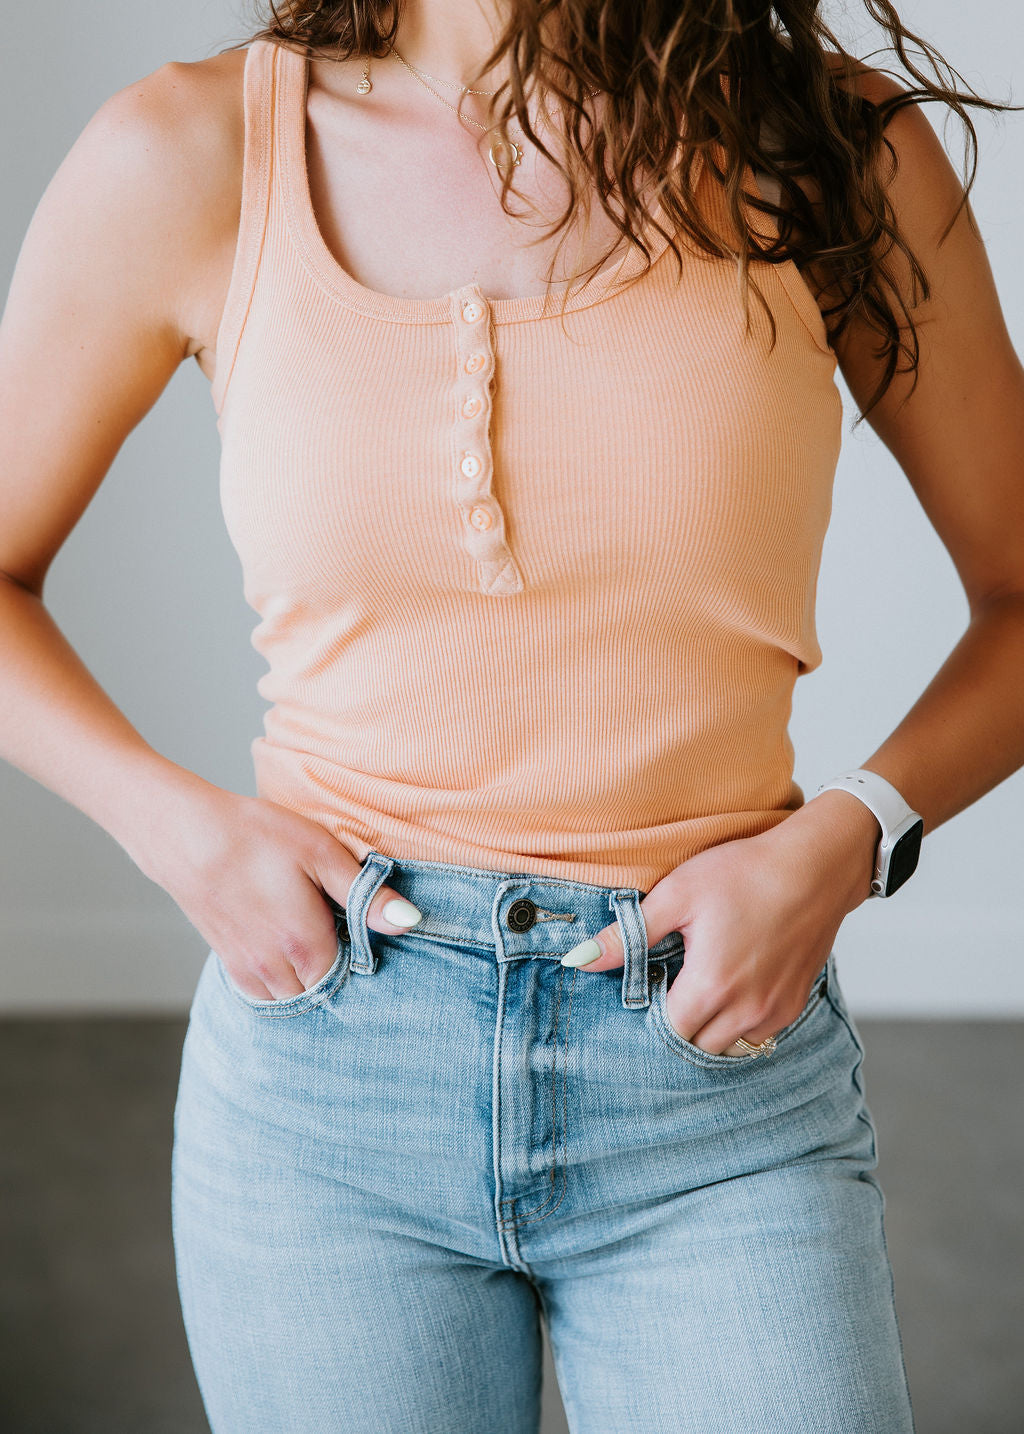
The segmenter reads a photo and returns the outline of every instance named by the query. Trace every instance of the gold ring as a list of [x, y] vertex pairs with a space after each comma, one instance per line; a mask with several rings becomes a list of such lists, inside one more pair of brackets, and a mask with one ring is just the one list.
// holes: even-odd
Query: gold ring
[[775, 1036], [770, 1036], [757, 1045], [752, 1044], [741, 1038], [737, 1038], [734, 1043], [755, 1056], [762, 1054], [771, 1054], [776, 1048], [777, 1043]]

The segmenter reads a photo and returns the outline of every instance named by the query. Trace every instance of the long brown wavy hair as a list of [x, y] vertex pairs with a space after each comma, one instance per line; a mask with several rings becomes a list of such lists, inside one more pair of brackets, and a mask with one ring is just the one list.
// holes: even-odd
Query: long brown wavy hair
[[[639, 247], [649, 268], [652, 255], [642, 235], [653, 226], [682, 264], [675, 235], [658, 224], [651, 211], [659, 203], [668, 222], [704, 252], [736, 262], [748, 327], [750, 286], [770, 318], [772, 345], [777, 335], [771, 311], [750, 272], [751, 264], [793, 261], [802, 274], [828, 277], [813, 290], [836, 300], [821, 309], [833, 343], [856, 316], [878, 334], [882, 376], [858, 422], [881, 400], [898, 372], [918, 375], [919, 347], [911, 310], [931, 295], [928, 277], [898, 229], [879, 161], [884, 146], [894, 174], [898, 155], [884, 132], [893, 115], [909, 104], [942, 101], [961, 120], [970, 164], [960, 202], [943, 233], [943, 241], [968, 198], [977, 171], [978, 139], [966, 106], [998, 111], [1022, 108], [980, 97], [929, 43], [906, 28], [889, 0], [864, 0], [871, 19], [881, 28], [910, 81], [876, 104], [843, 82], [863, 69], [822, 19], [819, 0], [505, 0], [507, 25], [469, 85], [500, 64], [508, 76], [489, 103], [493, 135], [506, 139], [511, 118], [564, 177], [570, 197], [547, 235], [568, 227], [596, 198], [619, 232], [613, 248], [579, 276], [586, 281], [624, 241]], [[270, 39], [326, 60], [386, 56], [396, 36], [403, 0], [256, 0], [261, 28], [248, 39]], [[687, 178], [698, 150], [726, 196], [733, 238], [714, 231], [700, 212]], [[528, 94], [558, 116], [555, 151], [534, 131], [527, 106]], [[769, 175], [779, 184], [777, 204], [743, 187], [748, 167]], [[774, 235], [752, 230], [744, 205], [771, 216]], [[911, 294], [902, 293], [890, 258], [900, 252], [911, 278]], [[586, 102], [595, 89], [607, 96], [597, 123]], [[501, 206], [516, 192], [511, 169], [501, 180]], [[809, 178], [818, 197], [813, 204], [799, 179]]]

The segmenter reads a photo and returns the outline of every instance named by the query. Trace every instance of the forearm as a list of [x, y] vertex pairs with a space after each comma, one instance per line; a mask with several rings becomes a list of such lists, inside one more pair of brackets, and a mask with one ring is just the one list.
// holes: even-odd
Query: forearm
[[[1024, 595], [1017, 594], [978, 605], [963, 636], [908, 714], [874, 753], [849, 767], [865, 767], [887, 779], [922, 817], [926, 834], [980, 798], [1024, 765]], [[849, 884], [850, 910], [867, 897], [879, 827], [863, 804], [847, 792], [831, 791], [810, 799], [777, 829], [781, 839], [807, 842], [808, 849], [820, 850], [823, 870], [832, 880]]]
[[922, 817], [926, 834], [973, 803], [1024, 765], [1024, 594], [1015, 594], [979, 606], [962, 638], [907, 716], [879, 748], [862, 765], [888, 779]]
[[147, 848], [154, 825], [192, 792], [210, 784], [159, 754], [147, 743], [96, 681], [65, 637], [38, 596], [10, 580], [0, 578], [0, 756], [93, 819], [133, 856]]

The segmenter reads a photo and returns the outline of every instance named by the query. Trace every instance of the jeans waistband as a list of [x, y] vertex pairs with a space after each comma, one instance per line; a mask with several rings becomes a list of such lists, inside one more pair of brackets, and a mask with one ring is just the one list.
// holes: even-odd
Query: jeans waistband
[[367, 932], [366, 913], [379, 887], [386, 882], [420, 909], [423, 919], [409, 933], [480, 950], [481, 957], [498, 963], [530, 957], [557, 960], [574, 946], [617, 921], [625, 955], [622, 979], [622, 1004], [630, 1008], [649, 1005], [648, 959], [663, 959], [683, 951], [683, 935], [672, 931], [650, 948], [639, 902], [646, 893], [634, 888], [609, 887], [529, 873], [496, 871], [423, 860], [389, 857], [371, 849], [366, 856], [348, 894], [345, 908], [332, 901], [344, 920], [351, 945], [351, 971], [372, 975], [377, 965]]

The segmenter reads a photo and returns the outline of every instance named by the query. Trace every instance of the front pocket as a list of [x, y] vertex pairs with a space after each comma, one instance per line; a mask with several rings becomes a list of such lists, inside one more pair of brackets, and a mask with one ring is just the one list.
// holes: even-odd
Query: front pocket
[[679, 1035], [671, 1024], [667, 1008], [667, 989], [684, 964], [684, 955], [658, 959], [649, 957], [649, 970], [651, 986], [651, 1019], [660, 1037], [673, 1052], [694, 1064], [706, 1067], [731, 1068], [754, 1065], [769, 1066], [782, 1052], [783, 1044], [819, 1007], [826, 993], [828, 976], [828, 961], [817, 976], [802, 1011], [794, 1020], [775, 1034], [777, 1048], [770, 1055], [746, 1053], [738, 1056], [705, 1051]]
[[214, 953], [222, 982], [229, 993], [250, 1011], [262, 1017], [285, 1017], [301, 1015], [322, 1005], [346, 979], [349, 973], [351, 948], [344, 914], [336, 912], [337, 951], [335, 959], [328, 971], [310, 988], [293, 996], [279, 999], [256, 999], [243, 992], [231, 979], [220, 957]]

